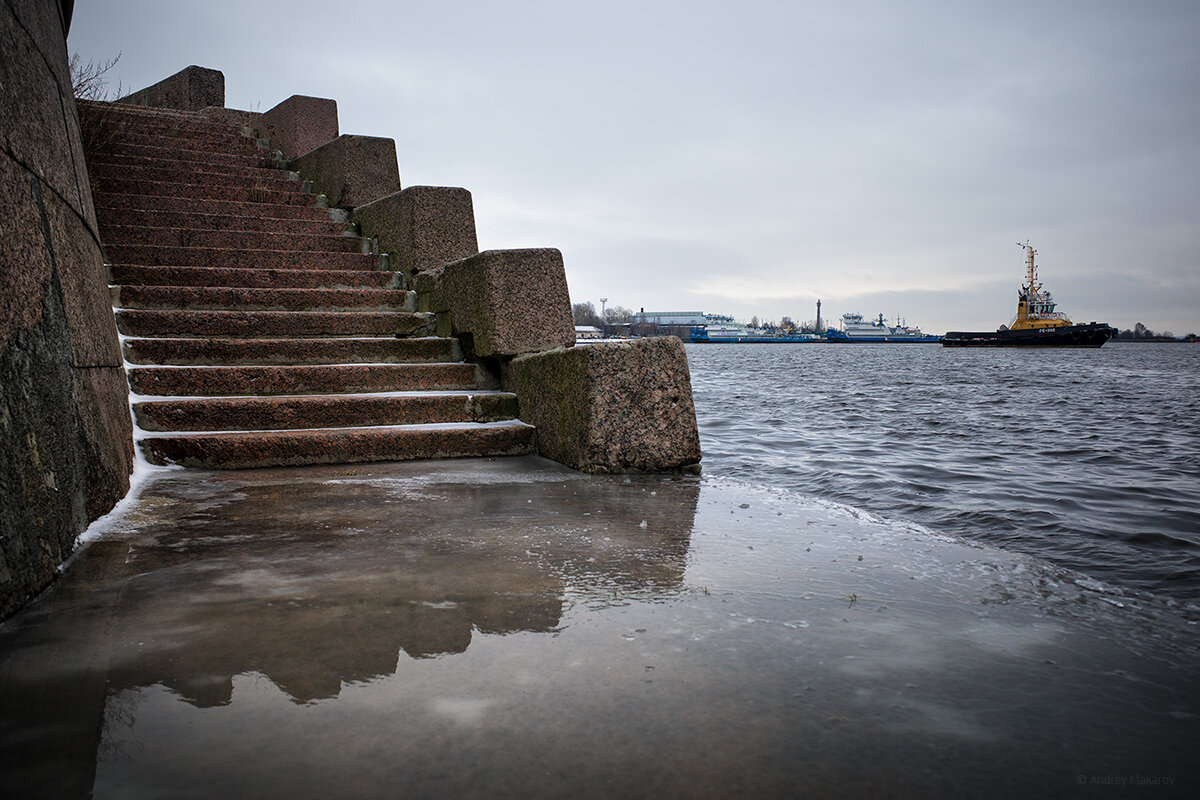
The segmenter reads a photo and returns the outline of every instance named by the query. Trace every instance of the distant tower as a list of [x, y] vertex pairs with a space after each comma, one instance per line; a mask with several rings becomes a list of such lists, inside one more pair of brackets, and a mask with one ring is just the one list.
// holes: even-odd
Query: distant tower
[[815, 327], [817, 332], [820, 332], [822, 329], [821, 314], [821, 301], [819, 298], [816, 303], [816, 318]]

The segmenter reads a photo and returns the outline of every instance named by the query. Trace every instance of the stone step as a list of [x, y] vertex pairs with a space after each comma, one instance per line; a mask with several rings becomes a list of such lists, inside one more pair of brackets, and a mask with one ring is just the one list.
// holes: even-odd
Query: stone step
[[146, 431], [242, 431], [285, 430], [467, 422], [494, 422], [514, 419], [517, 412], [517, 397], [512, 393], [483, 391], [430, 394], [356, 394], [309, 396], [231, 397], [146, 401], [133, 404], [133, 409], [140, 427]]
[[398, 290], [376, 289], [322, 289], [152, 286], [113, 286], [110, 291], [113, 306], [127, 309], [174, 309], [264, 311], [348, 311], [401, 312], [416, 310], [415, 293]]
[[200, 129], [212, 126], [232, 127], [227, 123], [214, 120], [202, 111], [196, 110], [186, 110], [138, 105], [120, 102], [76, 100], [80, 116], [107, 115], [110, 119], [126, 121], [134, 125], [155, 125], [172, 124], [196, 126]]
[[268, 167], [232, 165], [198, 165], [166, 161], [153, 164], [94, 163], [89, 166], [89, 173], [102, 188], [112, 181], [123, 180], [180, 183], [217, 183], [226, 186], [253, 187], [263, 185], [283, 191], [291, 191], [300, 187], [299, 173]]
[[383, 336], [422, 337], [432, 335], [435, 330], [434, 314], [394, 312], [321, 312], [151, 310], [123, 309], [116, 312], [117, 327], [123, 335], [142, 337], [199, 338], [212, 337], [257, 338], [362, 337]]
[[254, 141], [255, 137], [243, 135], [243, 127], [219, 120], [203, 120], [179, 118], [156, 118], [149, 117], [141, 119], [128, 118], [125, 130], [128, 137], [133, 139], [181, 138], [228, 142], [235, 145]]
[[140, 118], [170, 118], [204, 120], [209, 119], [203, 111], [193, 110], [173, 109], [140, 105], [118, 101], [106, 101], [77, 99], [76, 103], [81, 113], [92, 111], [108, 110], [115, 114]]
[[103, 225], [102, 235], [106, 247], [117, 245], [143, 245], [155, 247], [194, 247], [240, 249], [359, 253], [369, 252], [369, 242], [361, 237], [344, 235], [338, 231], [326, 230], [320, 233], [278, 233], [266, 231], [212, 230], [189, 228], [152, 228], [140, 225]]
[[431, 337], [417, 338], [372, 337], [368, 338], [295, 339], [161, 338], [126, 338], [123, 345], [125, 360], [133, 365], [170, 365], [189, 366], [212, 365], [285, 365], [373, 363], [423, 363], [456, 362], [461, 360], [461, 352], [456, 339]]
[[188, 131], [174, 132], [165, 128], [147, 129], [140, 125], [125, 125], [118, 123], [112, 130], [102, 131], [101, 135], [107, 138], [98, 152], [109, 154], [120, 154], [132, 152], [141, 152], [137, 148], [144, 145], [161, 148], [184, 150], [198, 155], [192, 157], [202, 161], [207, 155], [251, 155], [268, 156], [269, 152], [259, 147], [256, 139], [244, 137], [237, 130], [199, 133]]
[[[245, 231], [287, 234], [316, 235], [342, 235], [353, 227], [341, 219], [332, 219], [328, 208], [305, 209], [302, 218], [284, 218], [261, 215], [248, 216], [244, 214], [218, 213], [211, 211], [212, 205], [207, 205], [187, 211], [175, 211], [97, 206], [97, 220], [102, 228], [142, 226], [151, 229], [175, 229]], [[289, 211], [299, 208], [288, 206]]]
[[236, 186], [217, 184], [143, 180], [132, 178], [109, 178], [97, 181], [95, 194], [103, 197], [109, 195], [137, 195], [155, 198], [174, 198], [198, 201], [222, 201], [257, 204], [315, 206], [316, 200], [314, 195], [302, 191], [299, 184], [287, 180], [286, 188], [274, 181], [266, 182], [259, 186]]
[[259, 269], [374, 270], [378, 268], [379, 257], [371, 254], [338, 252], [314, 252], [207, 247], [161, 247], [150, 245], [115, 245], [105, 246], [105, 255], [110, 263], [146, 266], [243, 267]]
[[405, 426], [273, 432], [200, 433], [192, 435], [169, 434], [142, 438], [139, 443], [150, 463], [214, 469], [255, 468], [280, 466], [463, 457], [492, 457], [532, 453], [534, 448], [534, 429], [526, 424], [514, 421], [494, 423], [465, 423], [424, 426]]
[[133, 393], [146, 396], [170, 397], [320, 394], [422, 391], [461, 391], [477, 388], [476, 367], [471, 363], [433, 363], [426, 364], [279, 365], [265, 366], [220, 366], [134, 367], [127, 370]]
[[112, 284], [152, 286], [236, 287], [245, 288], [344, 289], [366, 288], [387, 289], [400, 289], [404, 283], [402, 273], [379, 270], [330, 270], [274, 269], [126, 265], [114, 265], [110, 267]]
[[200, 151], [217, 152], [243, 151], [258, 147], [258, 139], [243, 135], [242, 127], [216, 122], [202, 122], [186, 120], [146, 121], [126, 119], [110, 114], [98, 115], [84, 114], [79, 118], [86, 137], [104, 145], [100, 152], [117, 152], [127, 143], [148, 143], [160, 146], [185, 146], [189, 149]]
[[232, 145], [256, 141], [252, 136], [243, 136], [244, 129], [242, 125], [219, 119], [121, 113], [113, 107], [95, 112], [81, 109], [80, 121], [87, 125], [97, 125], [115, 130], [121, 137], [133, 140], [144, 139], [181, 138], [227, 142]]
[[[104, 194], [98, 194], [94, 197], [98, 216], [110, 211], [135, 210], [147, 212], [179, 212], [199, 215], [208, 214], [248, 218], [261, 217], [318, 221], [327, 221], [331, 219], [330, 210], [318, 206], [313, 195], [300, 195], [308, 197], [314, 201], [307, 205], [285, 204], [270, 204], [253, 202], [140, 195], [108, 192]], [[338, 214], [343, 220], [345, 215]]]
[[215, 175], [240, 175], [245, 170], [271, 170], [287, 175], [295, 173], [280, 167], [279, 162], [270, 157], [268, 152], [259, 151], [248, 156], [237, 155], [224, 158], [200, 160], [191, 160], [179, 157], [177, 149], [159, 148], [148, 154], [114, 153], [96, 153], [88, 162], [89, 172], [98, 169], [141, 168], [159, 168], [171, 170], [187, 170], [192, 169]]
[[240, 147], [229, 151], [193, 150], [186, 147], [186, 142], [166, 142], [155, 140], [131, 142], [127, 141], [111, 142], [102, 150], [95, 154], [95, 162], [100, 163], [121, 163], [129, 159], [149, 159], [157, 163], [168, 162], [197, 165], [217, 165], [261, 167], [268, 168], [277, 165], [271, 151], [256, 147]]

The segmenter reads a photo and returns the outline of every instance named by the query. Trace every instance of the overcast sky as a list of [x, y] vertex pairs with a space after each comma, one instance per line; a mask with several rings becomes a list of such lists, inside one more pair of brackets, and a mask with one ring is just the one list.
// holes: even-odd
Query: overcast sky
[[126, 92], [144, 87], [193, 63], [225, 72], [227, 106], [264, 111], [295, 93], [337, 99], [342, 132], [395, 138], [403, 185], [454, 185], [472, 190], [481, 249], [554, 246], [564, 253], [572, 300], [640, 308], [810, 320], [819, 296], [827, 320], [848, 312], [904, 318], [928, 332], [994, 328], [1012, 318], [1024, 263], [1018, 240], [1038, 247], [1041, 279], [1073, 319], [1200, 334], [1200, 1], [1065, 2], [665, 0], [434, 2], [77, 2], [68, 45], [86, 61], [122, 56], [111, 74]]

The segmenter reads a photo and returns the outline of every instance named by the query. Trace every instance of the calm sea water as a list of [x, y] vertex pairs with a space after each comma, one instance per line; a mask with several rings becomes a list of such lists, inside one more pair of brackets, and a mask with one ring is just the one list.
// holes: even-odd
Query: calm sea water
[[707, 475], [736, 475], [860, 508], [890, 519], [915, 522], [933, 530], [1037, 556], [1122, 588], [1181, 602], [1200, 602], [1200, 347], [1184, 344], [1109, 344], [1099, 350], [960, 350], [931, 345], [687, 345]]

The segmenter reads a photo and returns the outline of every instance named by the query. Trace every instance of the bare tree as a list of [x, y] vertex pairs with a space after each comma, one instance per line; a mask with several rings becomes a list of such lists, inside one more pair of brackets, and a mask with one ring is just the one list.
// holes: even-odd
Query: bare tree
[[76, 99], [96, 101], [111, 101], [120, 91], [119, 83], [116, 92], [108, 90], [108, 74], [121, 58], [120, 52], [112, 59], [98, 62], [90, 61], [84, 64], [79, 54], [74, 52], [69, 61], [69, 70], [73, 88], [73, 93]]
[[572, 304], [572, 313], [575, 325], [600, 327], [602, 323], [600, 317], [592, 302], [586, 302]]
[[629, 309], [619, 305], [615, 305], [606, 309], [605, 314], [605, 322], [608, 324], [621, 324], [633, 322], [636, 314]]

